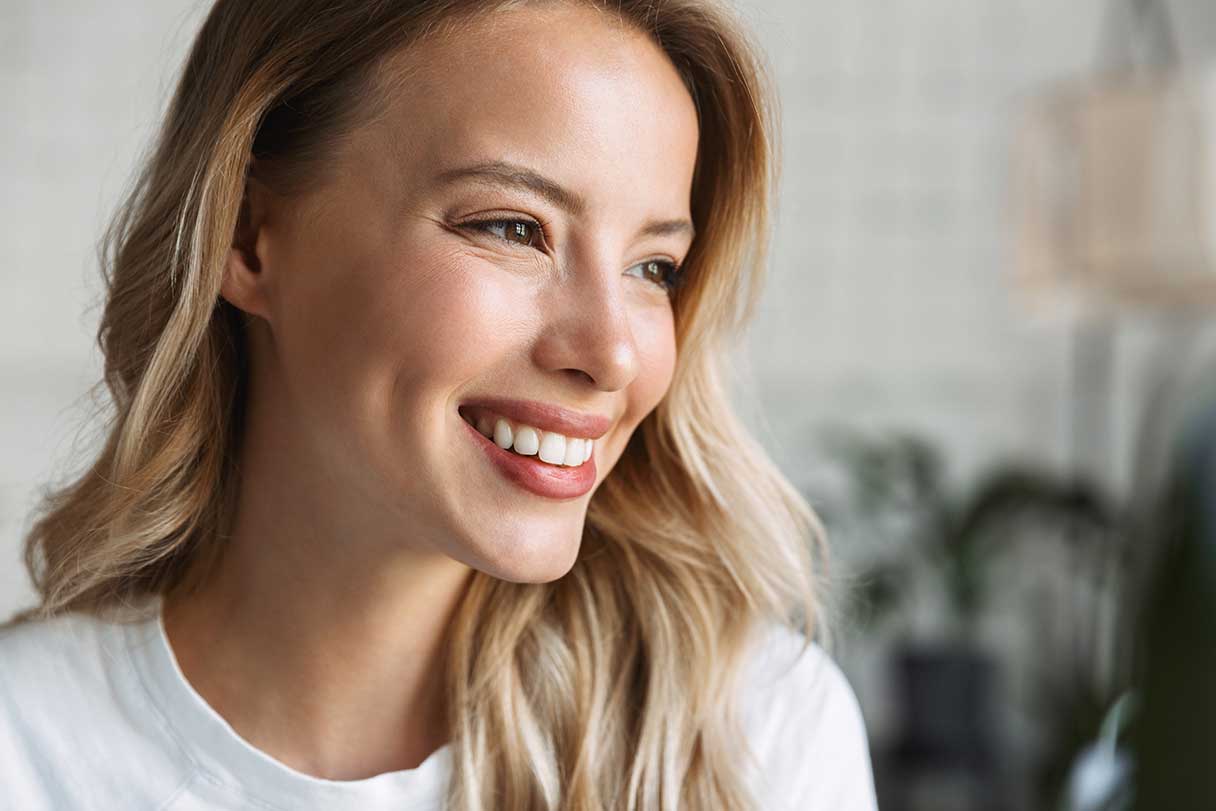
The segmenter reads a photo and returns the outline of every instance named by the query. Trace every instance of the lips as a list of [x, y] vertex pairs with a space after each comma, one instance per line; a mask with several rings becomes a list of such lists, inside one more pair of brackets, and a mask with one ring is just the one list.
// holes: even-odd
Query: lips
[[482, 434], [472, 425], [461, 419], [467, 435], [482, 451], [491, 464], [505, 480], [523, 491], [542, 497], [555, 500], [567, 500], [581, 497], [591, 490], [597, 478], [596, 457], [592, 456], [583, 464], [575, 466], [559, 466], [503, 449]]
[[610, 416], [575, 411], [553, 404], [539, 401], [492, 397], [481, 397], [464, 401], [460, 408], [479, 407], [511, 420], [542, 430], [573, 437], [597, 439], [607, 433], [614, 421]]

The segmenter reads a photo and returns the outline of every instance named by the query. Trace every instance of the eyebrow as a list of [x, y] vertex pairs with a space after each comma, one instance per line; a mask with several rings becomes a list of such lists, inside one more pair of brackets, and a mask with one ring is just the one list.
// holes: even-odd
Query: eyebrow
[[[554, 181], [525, 166], [500, 160], [494, 160], [444, 171], [435, 176], [434, 182], [439, 185], [446, 185], [461, 180], [473, 180], [488, 184], [530, 191], [562, 209], [573, 216], [580, 216], [589, 208], [584, 198]], [[695, 228], [689, 219], [649, 220], [638, 232], [638, 236], [676, 236], [686, 234], [691, 240], [695, 234]]]

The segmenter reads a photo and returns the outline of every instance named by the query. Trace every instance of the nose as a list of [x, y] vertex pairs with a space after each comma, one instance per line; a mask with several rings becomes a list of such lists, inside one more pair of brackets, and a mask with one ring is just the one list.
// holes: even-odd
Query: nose
[[560, 293], [546, 297], [546, 328], [535, 346], [535, 360], [543, 368], [590, 380], [596, 388], [606, 391], [622, 390], [638, 375], [640, 360], [631, 322], [632, 314], [622, 276], [602, 259], [593, 267], [568, 267], [556, 285]]

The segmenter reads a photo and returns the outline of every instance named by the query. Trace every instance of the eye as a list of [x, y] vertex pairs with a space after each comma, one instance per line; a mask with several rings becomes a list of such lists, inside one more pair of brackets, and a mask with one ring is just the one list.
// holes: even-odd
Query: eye
[[668, 260], [651, 259], [634, 266], [629, 270], [642, 269], [642, 278], [647, 278], [666, 290], [670, 293], [674, 293], [683, 280], [682, 268], [677, 264]]
[[528, 247], [538, 248], [544, 245], [544, 236], [542, 226], [534, 220], [517, 218], [476, 221], [465, 223], [460, 227], [466, 227], [474, 230], [492, 234], [504, 241]]
[[[463, 223], [460, 227], [491, 234], [503, 241], [544, 251], [545, 242], [543, 226], [535, 220], [520, 218], [502, 218]], [[631, 270], [639, 268], [643, 271], [641, 277], [652, 281], [670, 294], [678, 288], [683, 280], [682, 268], [671, 260], [652, 259], [635, 265]]]

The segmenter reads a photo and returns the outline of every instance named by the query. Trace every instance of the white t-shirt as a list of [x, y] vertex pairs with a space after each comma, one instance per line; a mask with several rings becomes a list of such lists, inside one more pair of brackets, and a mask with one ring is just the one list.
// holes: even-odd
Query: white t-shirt
[[[244, 741], [196, 692], [180, 670], [161, 623], [158, 597], [152, 618], [137, 624], [104, 622], [78, 613], [0, 630], [0, 808], [39, 811], [77, 809], [191, 811], [206, 809], [259, 809], [281, 811], [440, 811], [451, 763], [449, 745], [438, 749], [416, 768], [350, 781], [323, 780], [292, 769]], [[749, 662], [742, 707], [745, 732], [761, 766], [747, 775], [763, 811], [874, 811], [876, 804], [866, 735], [856, 698], [840, 671], [817, 644], [795, 661], [802, 636], [785, 627], [771, 626]]]

